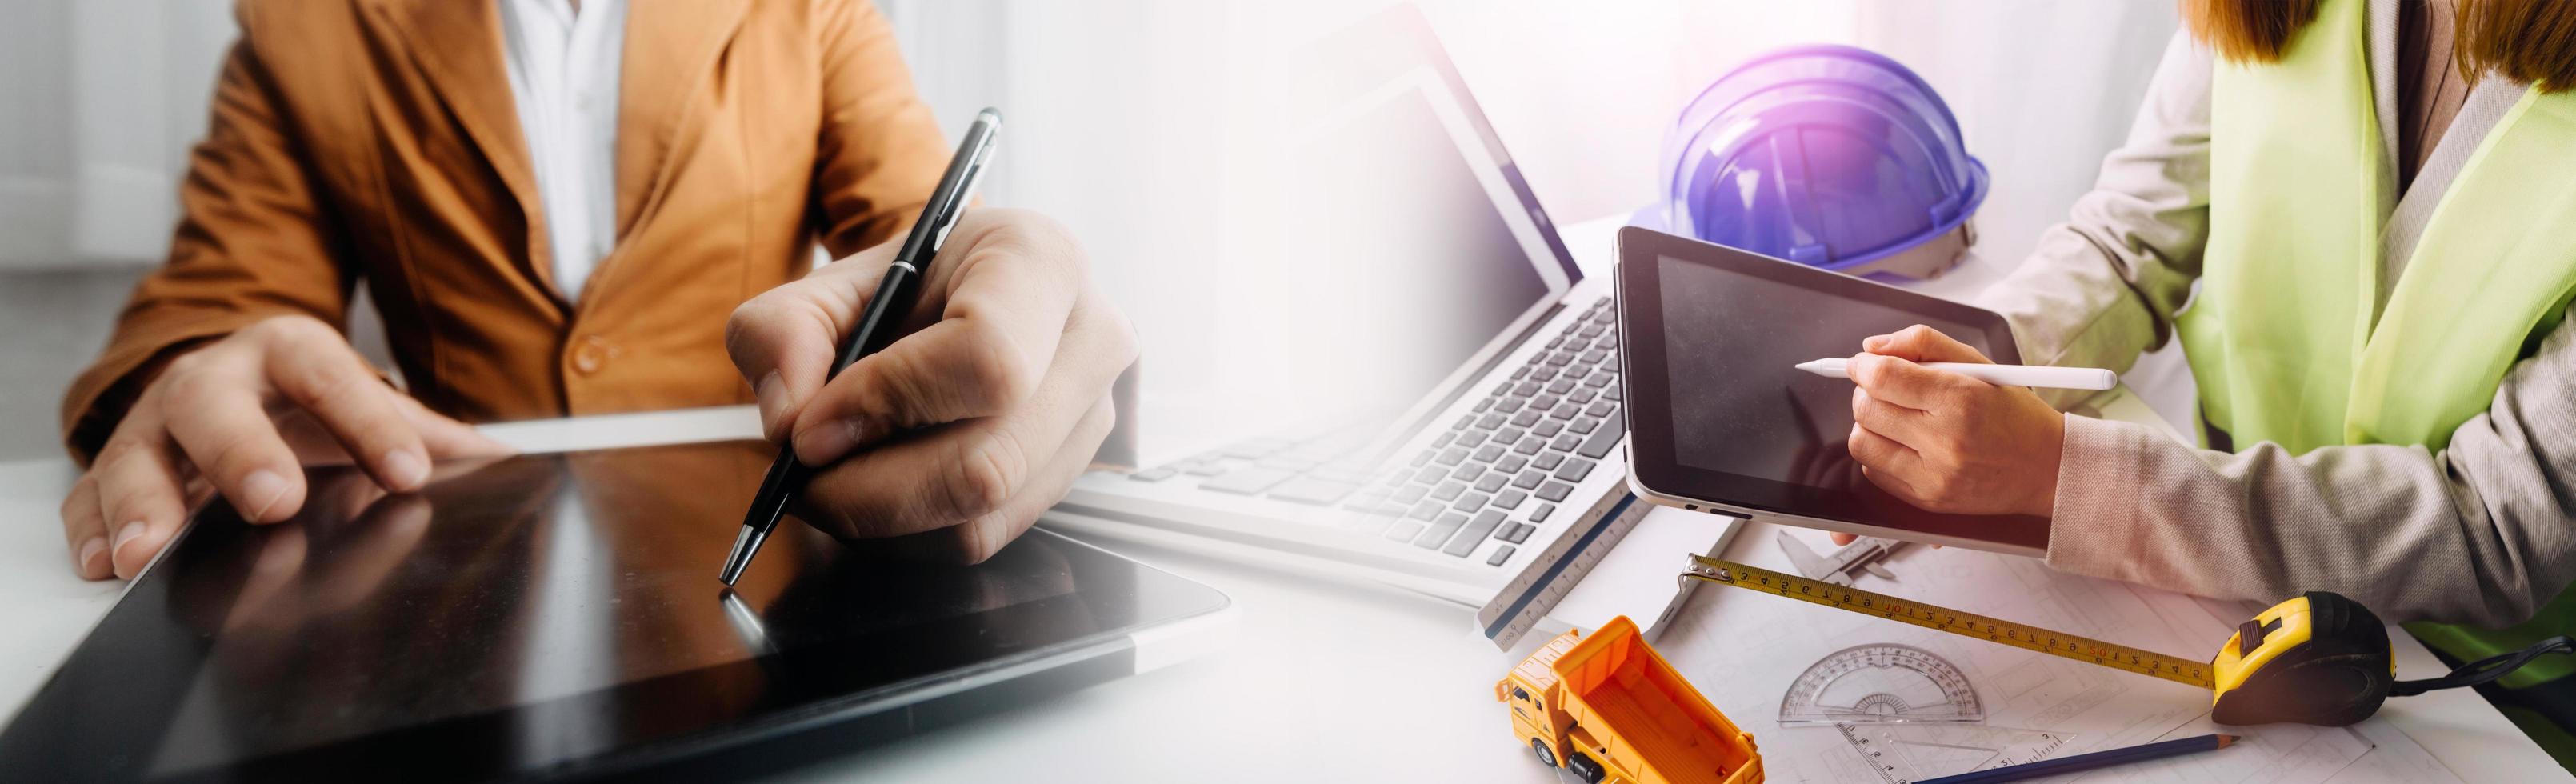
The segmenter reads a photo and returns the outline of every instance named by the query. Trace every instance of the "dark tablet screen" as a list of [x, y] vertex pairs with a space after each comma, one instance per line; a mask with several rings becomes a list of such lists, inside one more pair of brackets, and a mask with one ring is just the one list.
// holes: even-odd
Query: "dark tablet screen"
[[761, 444], [729, 443], [528, 456], [471, 466], [447, 465], [424, 492], [387, 497], [349, 470], [317, 470], [307, 510], [292, 522], [247, 526], [215, 504], [129, 592], [0, 737], [0, 761], [51, 780], [300, 777], [354, 764], [398, 778], [505, 778], [587, 774], [732, 746], [770, 734], [881, 713], [1008, 668], [1044, 668], [1124, 650], [1126, 631], [1221, 609], [1227, 600], [1215, 591], [1058, 536], [1034, 531], [980, 565], [934, 565], [840, 544], [795, 521], [784, 523], [731, 596], [715, 576], [771, 451]]
[[1980, 518], [1924, 513], [1871, 485], [1846, 450], [1853, 386], [1848, 380], [1822, 377], [1793, 368], [1803, 361], [1856, 354], [1863, 338], [1919, 324], [1932, 326], [2003, 363], [2019, 361], [2008, 327], [2000, 316], [1983, 310], [1766, 257], [1632, 228], [1622, 234], [1620, 290], [1632, 436], [1639, 478], [1656, 491], [1779, 513], [2020, 545], [2029, 544], [2029, 518]]

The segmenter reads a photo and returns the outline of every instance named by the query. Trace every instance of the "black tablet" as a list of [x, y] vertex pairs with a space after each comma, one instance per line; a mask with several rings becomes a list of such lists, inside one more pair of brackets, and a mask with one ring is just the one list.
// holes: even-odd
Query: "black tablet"
[[1967, 516], [1926, 512], [1888, 494], [1866, 480], [1846, 450], [1853, 386], [1846, 380], [1817, 376], [1792, 367], [1807, 360], [1856, 354], [1864, 337], [1927, 324], [1983, 352], [1999, 364], [2020, 362], [2006, 319], [1993, 312], [1799, 264], [1631, 226], [1620, 231], [1616, 279], [1633, 490], [1655, 503], [1843, 532], [2042, 556], [2047, 544], [2047, 520], [2028, 516]]
[[799, 522], [782, 526], [732, 594], [715, 577], [772, 450], [753, 442], [524, 456], [476, 465], [444, 465], [425, 491], [388, 498], [350, 470], [317, 470], [306, 510], [290, 522], [253, 527], [213, 503], [143, 576], [0, 734], [0, 780], [445, 780], [733, 777], [848, 753], [853, 748], [1125, 675], [1172, 652], [1151, 649], [1222, 621], [1229, 600], [1217, 591], [1040, 529], [978, 565], [933, 565], [831, 540]]

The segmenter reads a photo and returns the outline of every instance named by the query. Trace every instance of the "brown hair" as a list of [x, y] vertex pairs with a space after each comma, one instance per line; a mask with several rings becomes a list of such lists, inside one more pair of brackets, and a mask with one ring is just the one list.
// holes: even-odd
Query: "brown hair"
[[[2559, 0], [2459, 0], [2454, 24], [2454, 53], [2461, 72], [2472, 74], [2492, 73], [2554, 92], [2576, 86], [2576, 3]], [[2226, 59], [2239, 62], [2271, 62], [2280, 59], [2296, 33], [2315, 18], [2321, 0], [2180, 0], [2182, 16], [2194, 35]]]
[[2197, 38], [2225, 59], [2238, 62], [2273, 62], [2279, 60], [2294, 34], [2315, 18], [2320, 4], [2318, 0], [2181, 0], [2182, 18]]

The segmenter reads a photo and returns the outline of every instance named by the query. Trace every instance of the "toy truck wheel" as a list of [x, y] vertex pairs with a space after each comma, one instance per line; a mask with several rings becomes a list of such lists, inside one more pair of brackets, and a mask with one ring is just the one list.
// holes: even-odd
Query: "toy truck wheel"
[[1587, 755], [1579, 752], [1569, 755], [1566, 766], [1587, 784], [1598, 784], [1604, 777], [1605, 769]]
[[1529, 743], [1539, 761], [1551, 768], [1557, 767], [1558, 763], [1549, 747], [1541, 739], [1533, 738]]

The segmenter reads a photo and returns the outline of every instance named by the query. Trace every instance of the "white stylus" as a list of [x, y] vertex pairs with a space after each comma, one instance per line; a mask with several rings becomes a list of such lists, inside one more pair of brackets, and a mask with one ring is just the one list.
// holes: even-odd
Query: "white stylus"
[[[2117, 376], [2112, 370], [2095, 368], [1930, 362], [1921, 364], [1925, 367], [1961, 374], [1993, 385], [2088, 390], [2109, 390], [2117, 384]], [[1847, 358], [1833, 357], [1814, 360], [1796, 365], [1797, 369], [1832, 378], [1847, 378]]]

